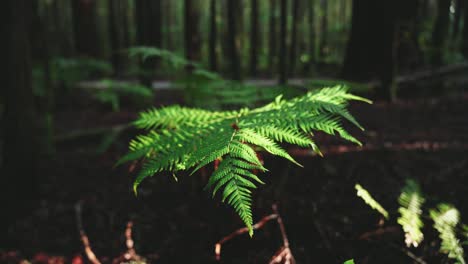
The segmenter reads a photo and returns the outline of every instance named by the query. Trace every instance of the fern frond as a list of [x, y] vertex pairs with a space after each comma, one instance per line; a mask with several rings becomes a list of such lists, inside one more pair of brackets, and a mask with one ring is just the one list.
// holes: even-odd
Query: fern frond
[[448, 255], [449, 258], [454, 259], [458, 263], [465, 264], [463, 247], [461, 245], [459, 240], [457, 239], [455, 230], [459, 222], [460, 215], [458, 210], [451, 205], [445, 204], [439, 204], [436, 209], [430, 209], [430, 216], [434, 222], [434, 227], [439, 233], [439, 237], [441, 240], [441, 246], [440, 251]]
[[405, 233], [405, 242], [408, 247], [412, 245], [416, 247], [420, 244], [423, 239], [423, 234], [420, 229], [423, 227], [423, 223], [421, 219], [421, 215], [422, 211], [421, 208], [424, 202], [424, 198], [422, 196], [419, 185], [413, 180], [407, 180], [404, 188], [403, 188], [398, 200], [400, 207], [398, 210], [400, 214], [400, 216], [397, 221], [402, 227]]
[[302, 147], [310, 147], [320, 153], [311, 136], [314, 131], [321, 130], [331, 134], [337, 133], [347, 140], [358, 143], [356, 139], [347, 133], [340, 123], [340, 119], [346, 119], [352, 123], [358, 125], [346, 110], [346, 106], [349, 100], [364, 100], [348, 94], [343, 87], [333, 87], [310, 93], [298, 98], [287, 100], [277, 97], [274, 102], [255, 109], [244, 108], [237, 111], [211, 111], [174, 106], [142, 112], [133, 124], [139, 128], [148, 130], [147, 134], [138, 136], [130, 142], [130, 151], [119, 162], [125, 162], [143, 158], [142, 167], [134, 183], [135, 193], [139, 184], [146, 178], [163, 171], [173, 172], [183, 170], [192, 170], [192, 174], [204, 166], [216, 160], [221, 161], [217, 170], [211, 175], [206, 188], [213, 188], [213, 195], [222, 190], [222, 199], [234, 208], [252, 233], [251, 190], [263, 182], [252, 170], [263, 172], [267, 171], [257, 156], [256, 150], [264, 150], [272, 154], [286, 159], [299, 165], [279, 144], [285, 142]]
[[360, 185], [356, 183], [355, 188], [357, 191], [357, 196], [363, 199], [366, 204], [367, 204], [373, 209], [377, 211], [381, 214], [387, 219], [389, 218], [389, 214], [387, 210], [386, 210], [371, 196], [369, 192]]

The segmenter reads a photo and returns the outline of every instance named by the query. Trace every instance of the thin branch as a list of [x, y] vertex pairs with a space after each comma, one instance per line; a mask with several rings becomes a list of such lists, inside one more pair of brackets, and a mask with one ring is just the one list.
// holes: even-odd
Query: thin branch
[[[224, 237], [216, 243], [215, 248], [215, 252], [216, 260], [220, 261], [221, 248], [222, 244], [223, 244], [232, 239], [236, 237], [245, 233], [248, 233], [248, 229], [249, 228], [245, 227], [239, 229]], [[269, 215], [264, 217], [258, 222], [251, 227], [255, 230], [261, 229], [266, 223], [270, 221], [278, 218], [278, 214], [271, 214]]]
[[281, 233], [283, 240], [283, 245], [280, 249], [271, 259], [269, 263], [272, 264], [278, 264], [282, 263], [287, 264], [295, 264], [296, 262], [294, 257], [290, 249], [289, 245], [289, 241], [286, 232], [284, 224], [280, 214], [279, 215], [278, 209], [276, 204], [273, 204], [272, 207], [273, 212], [277, 215], [277, 221], [280, 228]]
[[144, 258], [137, 254], [135, 249], [134, 246], [134, 241], [132, 235], [133, 226], [133, 222], [129, 221], [126, 226], [125, 233], [125, 242], [127, 249], [127, 251], [118, 257], [114, 259], [113, 263], [115, 264], [126, 263], [131, 261], [140, 262], [145, 262]]
[[405, 248], [401, 247], [398, 246], [392, 243], [390, 243], [389, 246], [391, 247], [399, 250], [417, 263], [422, 264], [427, 264], [427, 262], [422, 259], [421, 258], [417, 256], [409, 250]]
[[[282, 247], [276, 252], [269, 262], [271, 264], [277, 264], [281, 263], [288, 264], [294, 264], [296, 263], [293, 255], [289, 247], [289, 242], [283, 221], [278, 211], [277, 204], [272, 205], [273, 214], [264, 217], [258, 222], [251, 227], [255, 230], [261, 229], [267, 222], [276, 219], [279, 226], [282, 237], [283, 243]], [[232, 239], [238, 236], [243, 234], [248, 233], [248, 229], [245, 227], [239, 229], [224, 237], [216, 243], [215, 248], [215, 256], [217, 261], [219, 261], [221, 257], [221, 248], [223, 244]]]
[[132, 233], [133, 223], [134, 222], [130, 221], [127, 224], [127, 226], [125, 232], [126, 241], [127, 251], [126, 256], [128, 256], [127, 260], [128, 259], [130, 259], [136, 256], [136, 252], [134, 248], [134, 241], [132, 237]]
[[82, 211], [82, 201], [80, 201], [76, 203], [75, 207], [76, 217], [76, 221], [81, 240], [83, 244], [85, 252], [89, 260], [92, 264], [101, 264], [92, 250], [89, 240], [89, 239], [85, 232], [83, 228], [82, 219], [82, 215], [81, 217]]

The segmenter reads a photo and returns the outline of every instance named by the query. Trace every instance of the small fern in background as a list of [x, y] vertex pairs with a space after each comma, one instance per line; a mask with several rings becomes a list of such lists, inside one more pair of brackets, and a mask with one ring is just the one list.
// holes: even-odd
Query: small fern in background
[[[425, 200], [422, 195], [421, 190], [417, 182], [411, 179], [408, 179], [399, 197], [398, 201], [400, 206], [398, 210], [400, 214], [397, 223], [401, 225], [405, 233], [405, 242], [408, 247], [412, 246], [417, 247], [422, 241], [424, 236], [421, 230], [424, 225], [422, 219], [423, 212], [422, 207]], [[434, 222], [434, 227], [437, 231], [441, 240], [441, 245], [440, 252], [448, 255], [449, 258], [453, 259], [458, 263], [465, 264], [464, 255], [462, 244], [457, 238], [457, 228], [459, 224], [460, 215], [458, 210], [453, 206], [446, 204], [439, 204], [436, 209], [429, 209], [429, 216]], [[358, 196], [362, 198], [365, 202], [388, 218], [388, 212], [377, 202], [376, 202], [368, 192], [357, 183], [355, 187], [358, 191]], [[468, 241], [468, 226], [462, 224], [461, 229], [463, 237]]]
[[105, 79], [100, 81], [102, 88], [98, 89], [93, 89], [92, 94], [94, 98], [102, 103], [111, 105], [114, 111], [119, 111], [120, 107], [121, 97], [127, 97], [131, 99], [136, 102], [142, 102], [146, 99], [150, 99], [153, 98], [153, 91], [145, 86], [139, 84], [133, 83], [128, 83], [116, 81], [108, 79]]
[[423, 239], [423, 234], [421, 231], [423, 224], [421, 217], [422, 210], [421, 208], [424, 202], [424, 198], [422, 196], [419, 185], [413, 180], [409, 179], [406, 183], [405, 187], [403, 188], [398, 200], [400, 207], [398, 210], [400, 214], [400, 216], [397, 221], [402, 227], [405, 233], [405, 242], [408, 247], [411, 245], [417, 247]]
[[373, 209], [379, 212], [380, 213], [387, 219], [389, 218], [389, 214], [388, 211], [383, 208], [370, 194], [370, 193], [359, 184], [357, 184], [356, 183], [355, 188], [357, 191], [357, 196], [363, 199], [366, 204], [367, 204]]
[[322, 131], [332, 135], [336, 134], [349, 141], [360, 144], [358, 140], [348, 133], [341, 125], [341, 119], [345, 119], [360, 128], [362, 128], [346, 109], [349, 100], [370, 101], [347, 93], [345, 88], [338, 86], [315, 91], [291, 100], [283, 100], [280, 96], [273, 102], [261, 107], [253, 109], [244, 108], [238, 111], [211, 111], [174, 106], [158, 109], [154, 109], [141, 113], [139, 119], [134, 122], [138, 128], [149, 130], [147, 134], [138, 136], [130, 142], [130, 152], [121, 159], [119, 163], [143, 158], [143, 165], [134, 183], [135, 193], [139, 184], [146, 178], [164, 170], [175, 174], [179, 171], [192, 169], [192, 174], [204, 166], [216, 160], [220, 161], [219, 166], [210, 177], [206, 189], [213, 189], [213, 196], [220, 191], [223, 201], [232, 206], [246, 225], [251, 236], [253, 220], [251, 206], [253, 189], [264, 182], [253, 171], [267, 171], [258, 158], [256, 152], [263, 150], [298, 164], [279, 144], [283, 142], [308, 148], [320, 152], [311, 135], [312, 131]]
[[[153, 47], [143, 47], [133, 47], [128, 50], [129, 56], [138, 58], [143, 60], [156, 57], [167, 63], [171, 70], [170, 74], [176, 77], [176, 81], [173, 82], [173, 86], [184, 91], [184, 98], [186, 103], [191, 106], [212, 110], [231, 109], [236, 109], [242, 107], [255, 107], [273, 100], [277, 96], [281, 94], [286, 98], [293, 98], [301, 95], [305, 92], [295, 87], [278, 86], [270, 87], [259, 87], [238, 81], [223, 79], [219, 74], [204, 69], [202, 65], [189, 60], [170, 51]], [[337, 81], [331, 85], [323, 85], [319, 88], [341, 85]]]
[[459, 211], [454, 207], [450, 205], [446, 204], [439, 204], [436, 209], [430, 209], [430, 216], [434, 222], [434, 228], [439, 232], [439, 236], [441, 240], [441, 251], [449, 255], [448, 257], [457, 261], [457, 263], [465, 264], [466, 263], [463, 256], [464, 252], [459, 240], [458, 240], [455, 232], [456, 228], [459, 223]]

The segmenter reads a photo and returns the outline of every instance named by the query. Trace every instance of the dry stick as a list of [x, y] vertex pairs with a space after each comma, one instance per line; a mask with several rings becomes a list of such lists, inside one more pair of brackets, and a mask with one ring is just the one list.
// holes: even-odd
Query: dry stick
[[136, 256], [136, 252], [134, 248], [134, 242], [132, 236], [132, 232], [133, 222], [131, 221], [129, 221], [126, 228], [125, 233], [126, 240], [127, 252], [124, 256], [128, 259], [134, 258]]
[[277, 264], [281, 263], [288, 264], [295, 264], [296, 262], [294, 257], [291, 251], [289, 246], [289, 242], [285, 229], [283, 221], [278, 211], [277, 206], [278, 205], [274, 204], [272, 206], [273, 211], [277, 216], [277, 221], [280, 228], [281, 233], [283, 240], [283, 245], [280, 249], [271, 259], [269, 263], [272, 264]]
[[[237, 236], [241, 235], [245, 233], [248, 233], [248, 229], [249, 228], [245, 227], [237, 230], [226, 236], [216, 243], [215, 248], [215, 252], [216, 260], [219, 261], [220, 259], [221, 249], [221, 245]], [[257, 230], [263, 227], [266, 223], [270, 221], [278, 218], [278, 214], [271, 214], [269, 215], [264, 217], [258, 222], [251, 227], [255, 230]]]
[[89, 260], [92, 264], [101, 264], [92, 250], [88, 237], [85, 232], [83, 228], [81, 213], [82, 211], [82, 201], [80, 201], [75, 205], [76, 219], [77, 225], [81, 240], [83, 244], [85, 251], [86, 254]]
[[409, 250], [405, 248], [400, 247], [392, 243], [390, 243], [389, 246], [391, 247], [399, 250], [417, 263], [420, 264], [428, 264], [424, 260], [417, 256]]
[[[273, 204], [272, 207], [274, 213], [264, 217], [258, 222], [251, 227], [255, 230], [261, 229], [267, 222], [276, 219], [283, 239], [283, 245], [271, 259], [269, 263], [272, 264], [279, 263], [292, 264], [296, 263], [291, 251], [289, 247], [289, 241], [285, 229], [283, 221], [278, 211], [276, 204]], [[248, 232], [248, 228], [244, 227], [237, 230], [226, 236], [219, 241], [215, 246], [215, 256], [217, 261], [221, 260], [220, 259], [221, 249], [221, 245], [237, 236], [241, 235]]]

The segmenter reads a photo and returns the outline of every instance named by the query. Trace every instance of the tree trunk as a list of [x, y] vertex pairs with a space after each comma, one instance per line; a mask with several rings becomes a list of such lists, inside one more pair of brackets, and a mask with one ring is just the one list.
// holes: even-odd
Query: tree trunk
[[5, 110], [3, 118], [3, 166], [1, 175], [2, 189], [0, 193], [3, 212], [0, 225], [1, 232], [0, 239], [0, 247], [28, 248], [16, 241], [15, 235], [7, 232], [13, 223], [31, 213], [32, 205], [37, 198], [35, 171], [35, 153], [37, 149], [36, 145], [34, 123], [34, 106], [31, 79], [31, 72], [29, 26], [32, 8], [30, 0], [4, 0], [2, 4], [0, 15], [4, 19], [0, 26], [2, 59], [1, 80]]
[[292, 21], [291, 40], [290, 44], [289, 65], [289, 73], [290, 75], [294, 75], [297, 58], [297, 33], [299, 26], [300, 22], [299, 17], [300, 0], [293, 0], [292, 11]]
[[38, 1], [32, 1], [32, 21], [30, 29], [31, 35], [31, 56], [37, 66], [40, 66], [43, 77], [43, 83], [35, 83], [35, 85], [43, 86], [43, 94], [38, 99], [39, 117], [40, 123], [38, 129], [38, 142], [40, 149], [44, 151], [47, 154], [51, 154], [54, 152], [53, 139], [53, 120], [54, 98], [54, 85], [52, 80], [50, 60], [53, 46], [48, 44], [53, 41], [51, 38], [51, 26], [47, 24], [48, 14], [40, 14], [40, 6]]
[[[147, 46], [161, 48], [162, 40], [162, 31], [161, 1], [145, 0], [136, 0], [136, 13], [137, 35], [137, 45], [142, 46]], [[160, 59], [156, 58], [145, 59], [141, 64], [142, 73], [140, 75], [140, 81], [146, 86], [151, 86], [151, 81], [154, 74], [154, 70], [159, 66]]]
[[209, 62], [210, 68], [213, 72], [218, 70], [218, 60], [216, 51], [217, 37], [217, 26], [216, 19], [217, 11], [216, 13], [217, 8], [216, 6], [217, 0], [211, 0], [210, 3], [210, 25], [209, 46]]
[[279, 59], [279, 83], [284, 86], [287, 82], [287, 60], [286, 62], [287, 50], [286, 42], [287, 40], [287, 0], [280, 0], [281, 5], [280, 6], [280, 13], [281, 11], [280, 20], [280, 32], [279, 36], [280, 36]]
[[456, 40], [459, 34], [460, 28], [461, 19], [463, 11], [464, 3], [464, 1], [460, 0], [456, 0], [455, 5], [455, 11], [453, 24], [452, 33], [452, 40]]
[[73, 19], [74, 31], [75, 48], [78, 55], [92, 57], [98, 58], [101, 54], [100, 47], [97, 42], [98, 38], [96, 4], [96, 0], [72, 0]]
[[451, 0], [437, 0], [437, 17], [433, 28], [432, 41], [433, 48], [431, 61], [433, 65], [441, 65], [443, 62], [443, 58], [446, 48], [447, 41], [449, 29], [449, 11]]
[[462, 47], [461, 49], [462, 53], [467, 60], [468, 58], [468, 3], [465, 3], [464, 8], [464, 24], [462, 42]]
[[316, 41], [315, 22], [314, 24], [315, 18], [315, 7], [314, 9], [315, 1], [313, 0], [309, 0], [308, 3], [309, 3], [308, 10], [309, 36], [309, 59], [307, 64], [306, 65], [306, 70], [304, 71], [308, 72], [311, 69], [314, 64], [316, 57], [316, 44], [315, 46]]
[[351, 34], [349, 39], [342, 73], [344, 78], [356, 81], [364, 81], [375, 78], [378, 78], [383, 84], [377, 92], [377, 97], [387, 100], [391, 98], [394, 80], [393, 79], [396, 72], [395, 26], [396, 22], [397, 10], [403, 0], [399, 1], [391, 1], [379, 2], [372, 0], [362, 0], [358, 1], [353, 1], [352, 14], [352, 23]]
[[125, 70], [126, 61], [126, 57], [123, 50], [128, 47], [128, 30], [127, 32], [128, 27], [127, 23], [128, 23], [126, 12], [126, 8], [125, 1], [121, 0], [108, 0], [108, 16], [109, 20], [108, 24], [109, 28], [111, 45], [111, 60], [115, 76], [121, 76]]
[[241, 70], [239, 46], [240, 46], [240, 39], [238, 34], [239, 30], [238, 27], [238, 23], [236, 19], [236, 14], [238, 10], [239, 0], [227, 0], [228, 8], [228, 22], [227, 20], [228, 26], [228, 46], [229, 50], [231, 78], [234, 80], [241, 80]]
[[271, 75], [274, 75], [275, 67], [275, 58], [277, 58], [277, 23], [276, 14], [277, 4], [277, 0], [270, 0], [270, 5], [269, 24], [268, 57], [268, 63], [270, 70]]
[[199, 61], [201, 58], [201, 42], [199, 30], [199, 24], [198, 1], [196, 0], [184, 0], [184, 25], [185, 45], [185, 49], [186, 57], [190, 60], [195, 61]]
[[328, 53], [327, 41], [328, 35], [327, 37], [328, 31], [328, 1], [326, 0], [321, 0], [320, 4], [322, 13], [321, 20], [321, 26], [320, 47], [320, 59], [323, 61], [326, 57]]
[[259, 17], [258, 4], [258, 0], [251, 0], [251, 20], [250, 41], [251, 41], [250, 46], [250, 68], [251, 66], [250, 72], [252, 76], [256, 76], [257, 74], [258, 60], [258, 51], [260, 34], [259, 29]]

